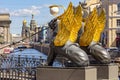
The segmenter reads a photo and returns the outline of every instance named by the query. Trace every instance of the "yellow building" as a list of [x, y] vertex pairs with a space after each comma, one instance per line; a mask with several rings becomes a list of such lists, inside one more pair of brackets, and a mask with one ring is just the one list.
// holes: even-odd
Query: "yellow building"
[[[91, 6], [89, 8], [90, 11], [93, 7], [100, 5], [101, 4], [96, 4], [100, 2], [101, 2], [103, 8], [104, 7], [106, 11], [106, 24], [105, 29], [103, 33], [104, 35], [104, 42], [106, 45], [106, 47], [117, 47], [115, 46], [119, 47], [120, 45], [120, 0], [86, 0], [87, 6]], [[102, 40], [103, 38], [103, 37], [101, 38]]]
[[109, 47], [113, 47], [117, 46], [117, 48], [120, 44], [119, 43], [120, 41], [118, 40], [117, 42], [117, 39], [120, 35], [120, 30], [119, 32], [120, 24], [120, 12], [119, 14], [120, 6], [120, 0], [103, 0], [102, 4], [103, 2], [103, 5], [104, 9], [105, 7], [106, 13], [106, 17], [107, 15], [106, 20], [107, 18], [106, 24], [106, 28], [104, 32], [106, 33], [107, 37], [106, 41], [107, 39], [107, 46]]

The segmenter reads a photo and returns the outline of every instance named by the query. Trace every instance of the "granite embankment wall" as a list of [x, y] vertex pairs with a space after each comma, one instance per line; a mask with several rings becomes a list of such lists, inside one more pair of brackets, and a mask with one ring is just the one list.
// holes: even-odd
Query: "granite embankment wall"
[[46, 55], [48, 55], [50, 50], [49, 45], [50, 44], [32, 44], [31, 46], [35, 49], [45, 54]]

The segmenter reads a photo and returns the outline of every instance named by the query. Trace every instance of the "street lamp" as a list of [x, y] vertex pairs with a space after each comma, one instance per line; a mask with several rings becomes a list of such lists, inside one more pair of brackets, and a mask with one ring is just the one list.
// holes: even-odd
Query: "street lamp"
[[60, 8], [64, 9], [65, 12], [65, 8], [65, 7], [61, 5], [51, 5], [50, 7], [49, 5], [50, 11], [50, 13], [54, 16], [56, 16], [59, 12], [59, 8]]

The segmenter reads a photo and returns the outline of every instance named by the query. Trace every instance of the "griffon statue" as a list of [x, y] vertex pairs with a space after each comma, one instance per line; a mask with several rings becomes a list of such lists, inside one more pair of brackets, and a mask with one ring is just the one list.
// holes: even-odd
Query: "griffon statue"
[[88, 66], [90, 62], [89, 61], [88, 54], [92, 55], [96, 60], [102, 64], [109, 64], [111, 59], [109, 54], [99, 43], [100, 36], [104, 28], [106, 20], [105, 12], [103, 8], [101, 8], [99, 15], [98, 13], [98, 9], [95, 7], [92, 11], [88, 13], [84, 8], [83, 5], [80, 4], [76, 7], [73, 6], [71, 2], [70, 3], [68, 7], [64, 13], [56, 18], [52, 20], [49, 23], [50, 28], [54, 31], [53, 37], [54, 36], [53, 40], [50, 45], [50, 53], [48, 56], [47, 60], [47, 64], [48, 66], [52, 66], [53, 62], [57, 55], [58, 54], [62, 55], [70, 60], [76, 67], [87, 66]]

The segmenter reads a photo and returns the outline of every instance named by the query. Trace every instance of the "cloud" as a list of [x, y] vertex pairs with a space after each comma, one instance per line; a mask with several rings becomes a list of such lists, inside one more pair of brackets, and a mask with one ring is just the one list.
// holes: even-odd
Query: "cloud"
[[9, 13], [9, 9], [7, 8], [0, 8], [0, 13]]
[[26, 8], [17, 10], [15, 10], [12, 12], [10, 12], [11, 16], [30, 16], [28, 15], [34, 14], [36, 15], [40, 14], [40, 8], [42, 7], [32, 6], [30, 8]]
[[47, 8], [52, 4], [45, 4], [41, 7], [47, 7]]
[[41, 6], [34, 6], [34, 5], [28, 8], [19, 9], [15, 10], [11, 10], [7, 8], [0, 8], [0, 13], [10, 13], [11, 16], [30, 16], [32, 14], [39, 15], [40, 13], [40, 9], [42, 8], [49, 7], [49, 5], [45, 4]]

